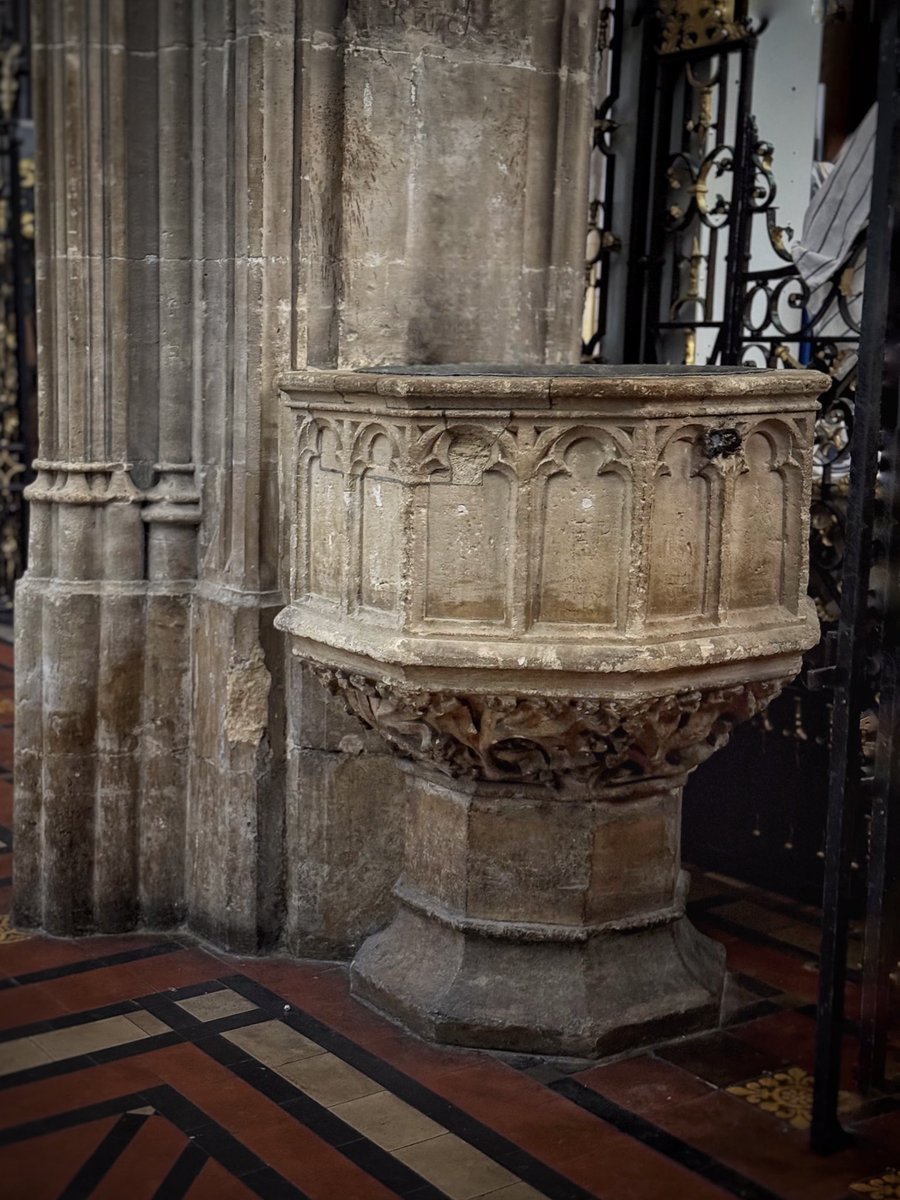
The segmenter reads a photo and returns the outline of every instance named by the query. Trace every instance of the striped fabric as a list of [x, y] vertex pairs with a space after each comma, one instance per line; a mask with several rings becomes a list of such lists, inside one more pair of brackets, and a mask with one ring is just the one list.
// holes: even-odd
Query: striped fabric
[[801, 237], [791, 250], [799, 273], [811, 289], [827, 281], [846, 258], [855, 239], [868, 220], [874, 156], [874, 145], [877, 117], [877, 105], [873, 105], [854, 133], [845, 141], [828, 176], [815, 193], [805, 215]]

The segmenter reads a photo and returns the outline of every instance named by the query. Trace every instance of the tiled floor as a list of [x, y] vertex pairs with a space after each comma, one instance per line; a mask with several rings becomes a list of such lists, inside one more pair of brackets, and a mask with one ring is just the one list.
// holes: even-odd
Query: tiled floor
[[[2, 917], [0, 955], [0, 1198], [30, 1200], [57, 1198], [230, 1200], [249, 1196], [319, 1200], [441, 1199], [698, 1200], [735, 1196], [748, 1200], [832, 1200], [900, 1197], [900, 1098], [861, 1098], [853, 1092], [853, 1046], [848, 1036], [844, 1104], [855, 1144], [826, 1160], [806, 1150], [813, 1049], [816, 927], [815, 913], [706, 875], [695, 880], [693, 916], [706, 931], [726, 944], [734, 977], [726, 1028], [602, 1066], [436, 1048], [411, 1037], [350, 999], [343, 966], [273, 960], [238, 960], [200, 948], [188, 938], [135, 936], [72, 942], [21, 935]], [[12, 854], [9, 744], [13, 712], [10, 648], [0, 646], [0, 912], [8, 912]]]

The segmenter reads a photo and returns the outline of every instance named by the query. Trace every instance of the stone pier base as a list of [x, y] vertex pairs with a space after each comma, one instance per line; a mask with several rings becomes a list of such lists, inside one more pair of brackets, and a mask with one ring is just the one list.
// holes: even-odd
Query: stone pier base
[[544, 789], [476, 784], [456, 788], [415, 772], [412, 780], [405, 873], [396, 891], [401, 905], [392, 924], [365, 942], [352, 964], [353, 993], [428, 1038], [443, 1042], [525, 1052], [594, 1057], [717, 1025], [725, 973], [725, 949], [697, 932], [683, 915], [683, 884], [677, 856], [681, 788], [653, 781], [579, 798], [550, 795]]

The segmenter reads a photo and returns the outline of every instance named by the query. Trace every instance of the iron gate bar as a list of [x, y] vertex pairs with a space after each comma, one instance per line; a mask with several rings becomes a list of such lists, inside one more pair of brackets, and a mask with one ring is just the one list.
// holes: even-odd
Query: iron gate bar
[[[746, 38], [739, 51], [740, 72], [735, 139], [733, 154], [733, 195], [736, 199], [728, 227], [728, 243], [725, 270], [736, 280], [743, 280], [749, 265], [752, 210], [750, 204], [741, 202], [751, 196], [756, 174], [752, 156], [754, 140], [754, 123], [752, 115], [752, 99], [754, 64], [757, 35]], [[739, 364], [742, 353], [742, 332], [746, 289], [743, 285], [731, 287], [722, 322], [717, 345], [712, 354], [713, 360], [729, 365]]]
[[[727, 364], [739, 361], [743, 346], [742, 336], [744, 287], [730, 288], [721, 321], [660, 321], [669, 230], [659, 216], [666, 212], [666, 200], [670, 185], [667, 170], [673, 156], [673, 130], [684, 130], [686, 121], [676, 119], [677, 90], [687, 68], [700, 63], [716, 64], [717, 90], [721, 100], [729, 91], [727, 78], [732, 59], [737, 56], [740, 70], [732, 147], [723, 138], [721, 107], [717, 112], [718, 142], [708, 154], [730, 148], [733, 177], [731, 211], [728, 220], [714, 227], [716, 232], [727, 229], [727, 252], [724, 264], [731, 279], [742, 280], [747, 269], [753, 209], [748, 204], [756, 174], [753, 154], [756, 137], [751, 111], [754, 54], [758, 40], [769, 24], [764, 18], [755, 26], [746, 23], [744, 35], [658, 53], [657, 45], [661, 29], [657, 6], [647, 3], [634, 17], [644, 23], [636, 136], [636, 144], [647, 149], [635, 162], [625, 301], [623, 361], [656, 363], [661, 355], [656, 336], [661, 329], [688, 330], [719, 327], [720, 333], [709, 360]], [[715, 254], [707, 255], [709, 272], [715, 272]], [[736, 7], [736, 19], [744, 20], [743, 5]]]
[[601, 220], [597, 223], [600, 242], [595, 258], [587, 263], [587, 269], [597, 266], [599, 287], [588, 279], [586, 289], [597, 291], [597, 308], [592, 335], [587, 342], [582, 342], [581, 361], [605, 361], [602, 353], [598, 353], [607, 330], [610, 261], [613, 251], [620, 248], [620, 240], [614, 232], [614, 211], [616, 164], [616, 151], [611, 139], [617, 126], [614, 116], [616, 104], [620, 97], [625, 15], [625, 0], [612, 0], [601, 8], [599, 29], [612, 30], [605, 51], [609, 58], [608, 91], [595, 107], [592, 147], [603, 155], [604, 163], [602, 198], [591, 196], [591, 203], [597, 203]]
[[[817, 1153], [831, 1153], [848, 1141], [837, 1115], [844, 1013], [849, 897], [850, 854], [855, 821], [860, 809], [861, 710], [865, 688], [866, 633], [884, 374], [884, 357], [891, 269], [900, 271], [900, 233], [897, 228], [897, 212], [900, 201], [900, 93], [898, 89], [897, 0], [882, 0], [878, 84], [879, 109], [869, 228], [869, 240], [850, 473], [850, 483], [834, 695], [834, 718], [829, 779], [825, 874], [811, 1146]], [[881, 740], [893, 741], [882, 715], [880, 723]]]
[[646, 321], [646, 290], [650, 263], [647, 253], [647, 239], [651, 216], [651, 193], [656, 154], [653, 145], [654, 136], [660, 137], [655, 109], [658, 74], [655, 50], [657, 25], [647, 4], [643, 13], [636, 13], [634, 21], [643, 20], [638, 106], [635, 145], [647, 150], [635, 156], [629, 231], [629, 244], [624, 313], [624, 332], [621, 362], [656, 362], [656, 356], [644, 358], [644, 329]]
[[859, 1079], [862, 1090], [885, 1086], [886, 1035], [890, 1021], [891, 975], [900, 954], [900, 736], [894, 736], [900, 728], [900, 218], [900, 44], [900, 29], [895, 25], [892, 52], [895, 68], [890, 150], [891, 178], [888, 281], [881, 422], [880, 507], [875, 532], [878, 560], [876, 604], [881, 616], [879, 715], [869, 839], [870, 844], [860, 1032]]

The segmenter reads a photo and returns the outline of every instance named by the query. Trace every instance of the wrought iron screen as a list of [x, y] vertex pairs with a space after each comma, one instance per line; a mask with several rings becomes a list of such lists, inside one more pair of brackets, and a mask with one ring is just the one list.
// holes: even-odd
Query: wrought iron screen
[[[733, 748], [691, 785], [696, 821], [685, 821], [686, 850], [697, 858], [813, 902], [820, 899], [830, 715], [830, 690], [808, 686], [821, 678], [839, 609], [847, 488], [865, 252], [864, 235], [828, 283], [811, 291], [798, 273], [788, 246], [798, 232], [779, 224], [776, 148], [757, 127], [753, 106], [754, 64], [766, 25], [752, 26], [742, 2], [709, 4], [664, 0], [643, 8], [643, 44], [631, 212], [622, 361], [744, 364], [788, 368], [810, 365], [829, 373], [833, 381], [817, 424], [816, 472], [811, 520], [811, 590], [823, 625], [823, 643], [809, 656], [804, 677], [735, 740]], [[619, 242], [612, 233], [611, 204], [615, 165], [610, 141], [621, 69], [622, 6], [606, 5], [601, 23], [594, 147], [583, 357], [599, 359], [604, 331], [604, 274]], [[717, 800], [724, 786], [732, 797], [727, 815]], [[770, 804], [771, 781], [776, 781], [780, 803]], [[854, 862], [861, 861], [863, 832]]]

